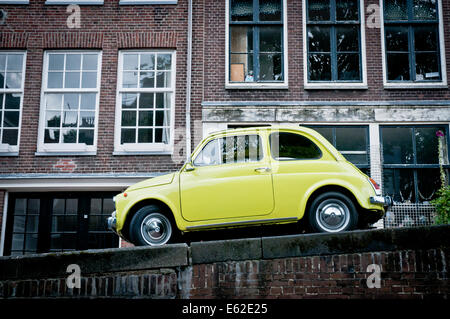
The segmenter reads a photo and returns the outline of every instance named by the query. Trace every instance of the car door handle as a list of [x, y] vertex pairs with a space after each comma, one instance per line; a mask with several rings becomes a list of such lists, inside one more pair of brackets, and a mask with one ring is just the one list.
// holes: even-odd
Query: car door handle
[[260, 173], [265, 172], [269, 172], [272, 170], [268, 167], [259, 167], [261, 168], [256, 168], [255, 171]]

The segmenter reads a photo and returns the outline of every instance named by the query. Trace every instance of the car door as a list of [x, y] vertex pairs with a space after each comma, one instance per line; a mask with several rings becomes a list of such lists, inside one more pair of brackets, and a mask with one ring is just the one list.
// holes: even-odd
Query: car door
[[189, 171], [184, 170], [180, 174], [180, 191], [182, 215], [185, 220], [192, 221], [227, 219], [255, 216], [269, 216], [273, 210], [274, 204], [271, 173], [268, 159], [263, 149], [263, 139], [258, 134], [243, 134], [226, 137], [219, 137], [211, 140], [207, 143], [193, 160], [193, 170]]

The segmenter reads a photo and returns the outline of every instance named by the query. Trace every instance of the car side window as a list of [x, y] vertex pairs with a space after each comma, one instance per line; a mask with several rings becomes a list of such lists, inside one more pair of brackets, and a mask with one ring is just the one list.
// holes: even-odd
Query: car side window
[[322, 154], [319, 148], [316, 144], [306, 137], [299, 134], [284, 132], [277, 132], [270, 135], [270, 139], [271, 153], [273, 158], [280, 161], [285, 160], [299, 160], [316, 159], [320, 158]]
[[207, 143], [202, 150], [194, 160], [194, 165], [199, 166], [218, 165], [223, 164], [240, 163], [260, 161], [263, 157], [262, 139], [259, 135], [253, 134], [255, 135], [240, 135], [217, 138]]

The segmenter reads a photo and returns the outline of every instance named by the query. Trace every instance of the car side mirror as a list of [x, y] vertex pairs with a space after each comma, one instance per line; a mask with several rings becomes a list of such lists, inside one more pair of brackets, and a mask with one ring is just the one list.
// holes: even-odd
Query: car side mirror
[[195, 169], [194, 165], [193, 164], [192, 158], [190, 156], [185, 166], [185, 171], [187, 172], [194, 171]]

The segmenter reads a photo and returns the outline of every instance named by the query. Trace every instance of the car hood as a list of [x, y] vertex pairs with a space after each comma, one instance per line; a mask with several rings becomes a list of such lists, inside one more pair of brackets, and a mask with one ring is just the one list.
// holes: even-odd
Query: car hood
[[168, 184], [172, 183], [173, 179], [174, 179], [175, 173], [171, 173], [167, 174], [148, 179], [145, 180], [137, 183], [133, 185], [126, 189], [126, 191], [132, 191], [144, 188], [151, 187]]

